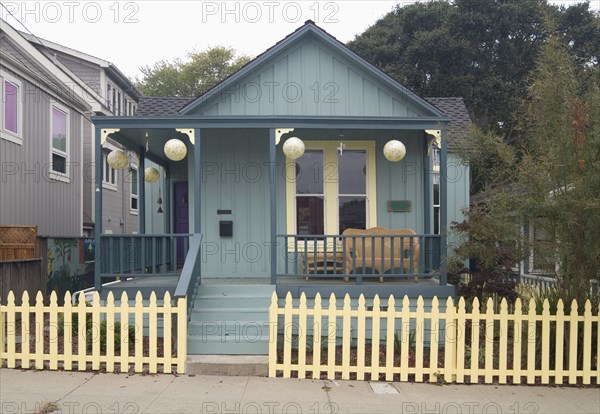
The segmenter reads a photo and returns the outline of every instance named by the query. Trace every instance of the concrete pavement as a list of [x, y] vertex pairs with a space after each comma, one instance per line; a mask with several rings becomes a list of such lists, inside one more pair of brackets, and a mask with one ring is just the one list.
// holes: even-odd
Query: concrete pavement
[[438, 385], [403, 383], [374, 383], [354, 381], [304, 380], [292, 379], [272, 379], [260, 377], [145, 375], [138, 375], [43, 371], [28, 371], [0, 369], [0, 413], [33, 413], [54, 407], [57, 413], [235, 413], [305, 413], [318, 414], [341, 413], [524, 413], [600, 413], [600, 388], [545, 387], [480, 385]]

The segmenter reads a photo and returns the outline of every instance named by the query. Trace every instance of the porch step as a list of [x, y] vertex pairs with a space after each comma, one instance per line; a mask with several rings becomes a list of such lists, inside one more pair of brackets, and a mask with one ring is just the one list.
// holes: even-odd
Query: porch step
[[193, 375], [215, 375], [238, 376], [259, 376], [266, 377], [268, 374], [268, 357], [264, 356], [250, 355], [190, 355], [186, 362], [186, 373]]
[[188, 355], [267, 355], [268, 351], [269, 332], [268, 327], [268, 310], [275, 287], [271, 285], [205, 285], [199, 287], [198, 292], [188, 326]]

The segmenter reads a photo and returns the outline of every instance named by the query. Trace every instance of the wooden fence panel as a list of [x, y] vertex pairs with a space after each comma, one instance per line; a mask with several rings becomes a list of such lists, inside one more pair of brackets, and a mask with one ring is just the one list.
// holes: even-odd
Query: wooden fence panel
[[[600, 384], [600, 371], [598, 358], [600, 338], [600, 309], [593, 311], [590, 301], [585, 303], [583, 315], [578, 314], [577, 302], [571, 303], [569, 315], [565, 314], [562, 301], [558, 302], [556, 312], [552, 313], [548, 302], [544, 301], [540, 314], [537, 313], [535, 301], [530, 300], [526, 309], [519, 298], [510, 309], [505, 299], [496, 310], [491, 299], [486, 302], [484, 312], [480, 308], [480, 302], [476, 299], [469, 305], [462, 297], [456, 306], [452, 298], [448, 298], [445, 310], [440, 310], [438, 298], [432, 298], [430, 311], [425, 311], [423, 298], [418, 298], [415, 310], [411, 310], [409, 298], [405, 296], [401, 306], [397, 306], [394, 297], [389, 298], [386, 309], [382, 309], [379, 297], [374, 297], [372, 310], [366, 310], [364, 295], [359, 298], [357, 308], [353, 310], [349, 296], [344, 297], [343, 305], [339, 308], [335, 296], [331, 295], [328, 306], [323, 307], [320, 296], [316, 296], [313, 308], [307, 308], [305, 295], [301, 298], [299, 308], [294, 308], [291, 295], [287, 295], [284, 307], [280, 308], [278, 300], [274, 293], [269, 312], [272, 325], [272, 340], [269, 349], [269, 376], [320, 378], [324, 370], [328, 379], [364, 379], [379, 380], [381, 375], [388, 381], [439, 381], [441, 377], [447, 382], [494, 383], [563, 384], [567, 377], [570, 384]], [[309, 316], [313, 317], [313, 338], [312, 349], [306, 346]], [[318, 340], [322, 328], [321, 322], [323, 314], [327, 315], [327, 339], [323, 342]], [[368, 341], [365, 328], [371, 325], [371, 355], [366, 352]], [[282, 343], [278, 342], [277, 334], [282, 319], [285, 327]], [[295, 315], [299, 316], [297, 330], [291, 329]], [[321, 348], [327, 354], [326, 363], [321, 363]], [[341, 338], [336, 337], [341, 319]], [[350, 355], [356, 355], [356, 364], [351, 362]]]
[[[120, 305], [116, 307], [112, 293], [107, 296], [106, 304], [101, 302], [99, 294], [95, 293], [92, 303], [88, 306], [83, 299], [76, 306], [72, 305], [70, 292], [64, 295], [64, 305], [59, 305], [56, 293], [51, 294], [49, 305], [45, 305], [42, 293], [38, 292], [32, 307], [28, 292], [23, 293], [20, 305], [16, 305], [15, 296], [10, 291], [6, 305], [0, 305], [0, 366], [30, 368], [32, 359], [36, 369], [75, 369], [83, 371], [89, 368], [96, 370], [103, 368], [108, 372], [158, 372], [159, 365], [164, 373], [185, 373], [187, 330], [187, 306], [185, 298], [179, 298], [174, 306], [169, 294], [165, 295], [162, 305], [158, 306], [156, 294], [151, 295], [149, 306], [144, 306], [141, 295], [137, 294], [134, 308], [128, 305], [129, 299], [126, 293], [122, 293]], [[163, 337], [163, 355], [158, 355], [158, 319], [161, 315], [165, 319]], [[134, 320], [135, 344], [129, 344], [130, 320]], [[144, 335], [143, 316], [147, 315], [149, 323], [147, 336]], [[176, 330], [172, 332], [172, 317], [177, 317]], [[175, 342], [170, 339], [173, 333], [176, 338]]]

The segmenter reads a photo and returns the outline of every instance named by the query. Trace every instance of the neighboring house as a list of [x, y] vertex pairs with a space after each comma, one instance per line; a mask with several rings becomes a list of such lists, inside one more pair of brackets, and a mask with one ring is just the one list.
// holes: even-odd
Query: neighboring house
[[[165, 214], [158, 216], [156, 201], [140, 211], [142, 227], [139, 236], [102, 234], [102, 222], [96, 220], [96, 245], [100, 247], [101, 261], [96, 267], [96, 287], [101, 293], [142, 290], [145, 295], [169, 291], [177, 296], [187, 296], [191, 308], [188, 353], [267, 353], [268, 330], [262, 329], [256, 340], [243, 340], [244, 328], [265, 326], [271, 294], [313, 297], [348, 294], [354, 302], [363, 293], [370, 304], [375, 294], [383, 298], [422, 295], [426, 301], [454, 294], [454, 287], [446, 284], [447, 223], [461, 220], [461, 210], [469, 204], [469, 169], [451, 153], [470, 120], [461, 98], [421, 98], [364, 60], [310, 21], [197, 99], [165, 98], [141, 98], [137, 116], [94, 117], [97, 153], [109, 138], [138, 153], [143, 167], [148, 160], [163, 167], [166, 177], [162, 198]], [[387, 161], [382, 150], [391, 139], [404, 142], [407, 157], [398, 162]], [[301, 139], [307, 151], [294, 161], [284, 155], [283, 147], [293, 143], [292, 136]], [[399, 235], [382, 237], [383, 233], [361, 234], [361, 229], [377, 227], [397, 230]], [[117, 275], [138, 277], [103, 289], [101, 284]], [[145, 230], [154, 220], [162, 220], [166, 234], [151, 234]], [[188, 151], [182, 161], [172, 161], [177, 142]], [[157, 186], [148, 184], [140, 194], [141, 199]], [[438, 196], [434, 197], [434, 175], [439, 174]], [[434, 169], [433, 154], [439, 154], [439, 169]], [[107, 191], [96, 193], [98, 205]], [[437, 142], [440, 152], [431, 151]]]
[[[0, 141], [2, 168], [0, 211], [0, 225], [37, 225], [39, 235], [54, 237], [69, 237], [92, 236], [94, 228], [95, 161], [94, 128], [89, 118], [93, 115], [118, 116], [131, 116], [135, 114], [140, 94], [127, 77], [109, 62], [43, 39], [16, 30], [2, 20], [2, 38], [0, 66], [3, 98]], [[116, 171], [107, 166], [106, 157], [111, 149], [123, 148], [118, 144], [108, 141], [102, 155], [102, 185], [105, 190], [103, 222], [103, 230], [108, 233], [136, 233], [139, 228], [139, 167], [133, 153], [128, 154], [131, 158], [131, 168], [125, 171]], [[48, 146], [39, 145], [47, 136]]]
[[82, 231], [83, 213], [83, 188], [86, 181], [82, 177], [84, 142], [85, 133], [92, 127], [89, 119], [92, 109], [84, 97], [73, 88], [75, 81], [70, 73], [60, 70], [53, 61], [37, 49], [7, 23], [0, 20], [0, 81], [2, 89], [2, 101], [0, 121], [0, 225], [35, 225], [39, 235], [59, 237], [79, 237]]
[[[130, 80], [112, 63], [62, 45], [21, 32], [24, 37], [43, 54], [54, 62], [56, 66], [62, 70], [73, 74], [78, 87], [85, 90], [84, 98], [91, 106], [92, 112], [97, 115], [116, 116], [134, 116], [141, 95]], [[131, 170], [121, 171], [112, 170], [106, 162], [106, 156], [111, 149], [123, 148], [118, 144], [109, 140], [103, 151], [103, 185], [105, 192], [103, 211], [103, 231], [109, 233], [130, 233], [137, 232], [139, 227], [139, 203], [137, 191], [138, 163], [134, 158]], [[93, 235], [94, 223], [94, 162], [93, 127], [86, 127], [83, 132], [83, 154], [84, 176], [85, 180], [83, 190], [83, 234], [87, 236]]]

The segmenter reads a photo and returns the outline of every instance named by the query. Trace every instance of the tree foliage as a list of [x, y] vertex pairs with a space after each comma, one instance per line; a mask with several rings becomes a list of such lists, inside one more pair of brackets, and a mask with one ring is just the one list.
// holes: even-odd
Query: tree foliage
[[422, 96], [460, 96], [464, 98], [477, 126], [502, 130], [504, 136], [511, 136], [515, 112], [520, 108], [520, 102], [527, 90], [527, 76], [534, 67], [536, 58], [545, 39], [544, 19], [549, 16], [555, 20], [578, 64], [583, 67], [597, 62], [600, 55], [600, 16], [590, 8], [588, 3], [574, 4], [567, 8], [551, 5], [545, 0], [456, 0], [452, 2], [438, 1], [401, 4], [348, 44], [350, 48]]
[[585, 69], [577, 64], [570, 45], [551, 25], [550, 34], [542, 46], [534, 69], [528, 78], [526, 98], [522, 101], [517, 124], [521, 139], [518, 150], [502, 141], [501, 137], [491, 133], [474, 132], [470, 149], [463, 153], [476, 168], [480, 168], [480, 193], [474, 200], [468, 212], [466, 222], [455, 225], [455, 229], [466, 237], [456, 250], [457, 259], [469, 259], [475, 263], [475, 276], [466, 288], [471, 295], [481, 296], [506, 272], [510, 273], [510, 267], [533, 252], [535, 264], [558, 279], [558, 293], [567, 303], [576, 298], [581, 305], [590, 294], [590, 281], [600, 280], [600, 86], [597, 75], [598, 67], [591, 69], [593, 76], [584, 76]]
[[148, 96], [171, 96], [192, 97], [200, 95], [224, 79], [238, 70], [251, 59], [246, 56], [236, 56], [235, 51], [230, 48], [219, 46], [200, 52], [187, 53], [187, 60], [177, 59], [172, 61], [160, 60], [151, 66], [147, 65], [139, 69], [143, 74], [142, 79], [136, 81], [136, 87], [144, 94]]

